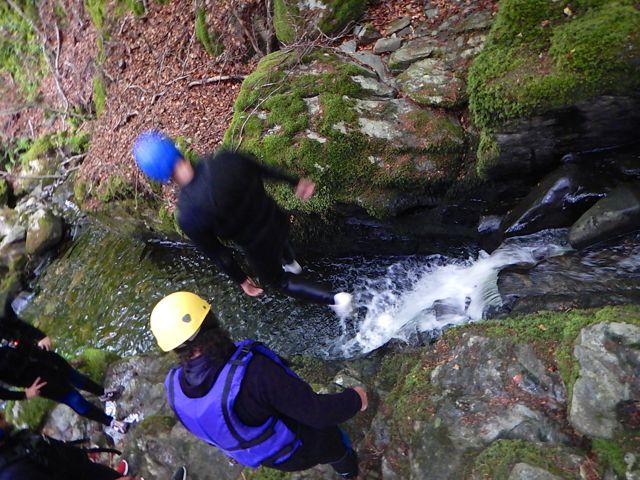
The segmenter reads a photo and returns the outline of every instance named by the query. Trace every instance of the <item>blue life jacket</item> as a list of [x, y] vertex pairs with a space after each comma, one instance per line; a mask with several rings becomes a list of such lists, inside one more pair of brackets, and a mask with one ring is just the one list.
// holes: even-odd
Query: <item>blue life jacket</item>
[[279, 364], [291, 375], [297, 377], [295, 373], [287, 367], [277, 354], [264, 346], [252, 340], [246, 340], [237, 344], [237, 349], [225, 365], [207, 394], [198, 398], [189, 398], [182, 391], [179, 380], [182, 368], [178, 367], [171, 370], [165, 380], [165, 386], [170, 404], [179, 419], [191, 433], [221, 450], [241, 464], [255, 468], [260, 465], [271, 466], [281, 463], [288, 459], [302, 443], [280, 418], [272, 416], [259, 426], [250, 426], [243, 424], [236, 414], [233, 408], [249, 363], [253, 357], [254, 351], [259, 352]]

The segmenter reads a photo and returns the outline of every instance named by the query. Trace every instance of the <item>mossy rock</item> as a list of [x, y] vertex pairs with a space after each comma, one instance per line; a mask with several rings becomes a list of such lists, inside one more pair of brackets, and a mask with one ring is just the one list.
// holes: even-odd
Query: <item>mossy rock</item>
[[[346, 58], [328, 50], [319, 50], [305, 56], [296, 51], [280, 51], [263, 58], [254, 72], [243, 83], [234, 108], [234, 117], [224, 139], [227, 148], [238, 148], [251, 152], [262, 161], [301, 176], [311, 177], [318, 184], [317, 193], [309, 202], [303, 203], [297, 200], [288, 186], [271, 186], [271, 193], [286, 208], [327, 218], [336, 204], [345, 203], [362, 205], [373, 215], [381, 217], [395, 215], [399, 210], [365, 200], [378, 197], [377, 192], [390, 192], [391, 197], [409, 191], [411, 198], [417, 198], [416, 193], [443, 189], [458, 177], [466, 144], [465, 132], [456, 118], [443, 113], [435, 113], [422, 109], [403, 99], [381, 98], [366, 90], [353, 78], [374, 75]], [[410, 201], [398, 203], [405, 209], [417, 205]]]
[[543, 469], [560, 478], [568, 480], [581, 477], [579, 466], [572, 457], [573, 452], [565, 447], [534, 443], [518, 440], [497, 440], [476, 457], [473, 472], [473, 478], [489, 478], [497, 480], [509, 480], [512, 467], [518, 463], [523, 463]]
[[366, 0], [320, 0], [316, 2], [308, 2], [297, 0], [274, 0], [274, 16], [273, 21], [277, 39], [284, 44], [290, 44], [305, 38], [315, 38], [321, 33], [329, 35], [339, 32], [352, 22], [360, 18], [366, 9]]
[[508, 0], [502, 2], [485, 48], [476, 59], [469, 72], [470, 107], [477, 125], [484, 127], [494, 127], [509, 119], [538, 114], [551, 109], [565, 106], [600, 95], [636, 93], [640, 84], [640, 12], [628, 2], [609, 1], [591, 2], [592, 6], [578, 10], [570, 17], [563, 13], [563, 8], [568, 2]]
[[499, 3], [499, 10], [485, 46], [470, 68], [468, 78], [469, 106], [475, 122], [485, 133], [477, 154], [481, 162], [490, 163], [497, 158], [498, 152], [489, 136], [510, 121], [545, 114], [602, 96], [613, 95], [637, 97], [640, 89], [640, 11], [634, 1], [607, 0], [572, 2], [550, 2], [546, 0], [506, 0]]
[[3, 178], [0, 178], [0, 207], [6, 206], [7, 203], [9, 198], [9, 194], [10, 190], [8, 182]]

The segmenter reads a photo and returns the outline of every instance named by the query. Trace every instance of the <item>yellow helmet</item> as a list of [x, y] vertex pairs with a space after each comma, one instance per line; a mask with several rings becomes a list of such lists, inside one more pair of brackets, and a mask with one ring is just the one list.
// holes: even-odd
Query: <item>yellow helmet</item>
[[166, 352], [174, 349], [190, 339], [199, 329], [211, 308], [210, 304], [197, 295], [189, 292], [174, 292], [158, 302], [152, 311], [150, 322], [151, 330], [160, 348]]

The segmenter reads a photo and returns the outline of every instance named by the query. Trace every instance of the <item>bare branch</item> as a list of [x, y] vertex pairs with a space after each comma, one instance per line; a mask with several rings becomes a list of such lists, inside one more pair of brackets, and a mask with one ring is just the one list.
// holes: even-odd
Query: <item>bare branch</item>
[[206, 78], [207, 79], [198, 80], [190, 82], [187, 86], [190, 88], [196, 86], [214, 83], [222, 81], [231, 80], [236, 80], [241, 81], [245, 79], [248, 75], [218, 75], [218, 76]]

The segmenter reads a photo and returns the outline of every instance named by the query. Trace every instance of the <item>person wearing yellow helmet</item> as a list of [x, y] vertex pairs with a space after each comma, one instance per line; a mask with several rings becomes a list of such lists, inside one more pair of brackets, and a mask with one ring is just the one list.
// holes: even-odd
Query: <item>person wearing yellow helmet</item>
[[162, 351], [175, 351], [180, 359], [180, 365], [169, 372], [165, 380], [165, 387], [169, 403], [178, 418], [191, 433], [214, 446], [243, 465], [253, 467], [264, 466], [283, 471], [305, 470], [319, 464], [330, 464], [342, 478], [355, 478], [358, 473], [357, 456], [346, 433], [337, 426], [368, 407], [367, 393], [363, 387], [348, 388], [338, 394], [317, 394], [275, 352], [252, 339], [234, 343], [216, 318], [208, 302], [191, 292], [175, 292], [162, 299], [151, 312], [151, 330]]
[[305, 202], [315, 193], [315, 183], [306, 178], [299, 178], [259, 162], [249, 154], [225, 151], [203, 157], [194, 165], [185, 159], [172, 140], [160, 132], [153, 130], [140, 134], [133, 147], [133, 154], [139, 167], [150, 179], [164, 183], [174, 180], [180, 187], [177, 203], [179, 226], [197, 247], [202, 251], [232, 280], [249, 296], [257, 296], [264, 292], [250, 276], [246, 274], [235, 259], [230, 249], [223, 245], [221, 240], [233, 242], [243, 250], [249, 263], [263, 282], [294, 298], [331, 306], [339, 316], [347, 316], [351, 311], [352, 295], [346, 292], [332, 292], [316, 284], [296, 277], [302, 270], [295, 257], [289, 242], [289, 220], [287, 215], [266, 192], [264, 186], [265, 181], [289, 183], [294, 188], [296, 196]]

